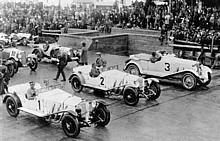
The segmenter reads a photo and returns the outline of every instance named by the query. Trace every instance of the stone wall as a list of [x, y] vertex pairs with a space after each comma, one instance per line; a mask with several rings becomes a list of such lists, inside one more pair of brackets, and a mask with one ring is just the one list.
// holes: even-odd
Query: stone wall
[[117, 28], [113, 27], [112, 30], [112, 34], [126, 33], [137, 34], [153, 35], [161, 36], [160, 35], [160, 31], [156, 30], [152, 30], [140, 29], [127, 29]]
[[160, 45], [159, 37], [155, 35], [151, 35], [135, 34], [128, 34], [128, 43], [129, 51], [130, 53], [135, 52], [141, 52], [150, 53], [157, 50], [167, 50], [168, 52], [172, 52], [172, 48], [167, 45]]
[[116, 35], [109, 35], [93, 37], [90, 39], [92, 39], [92, 43], [89, 49], [90, 50], [103, 52], [111, 54], [119, 54], [128, 52], [128, 35], [126, 34], [120, 34]]

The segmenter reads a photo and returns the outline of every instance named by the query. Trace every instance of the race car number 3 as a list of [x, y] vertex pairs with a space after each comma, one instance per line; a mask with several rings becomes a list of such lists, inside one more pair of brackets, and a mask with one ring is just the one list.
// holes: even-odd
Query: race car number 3
[[165, 71], [170, 71], [170, 64], [169, 63], [165, 63]]

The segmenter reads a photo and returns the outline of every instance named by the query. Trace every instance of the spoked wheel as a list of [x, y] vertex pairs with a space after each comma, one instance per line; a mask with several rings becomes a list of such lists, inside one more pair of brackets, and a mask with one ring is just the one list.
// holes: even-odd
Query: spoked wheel
[[36, 50], [32, 53], [35, 54], [37, 57], [37, 61], [40, 62], [42, 57], [41, 56], [41, 52], [38, 50]]
[[140, 71], [138, 67], [134, 64], [129, 64], [126, 68], [126, 72], [127, 72], [134, 75], [140, 75]]
[[13, 77], [15, 73], [14, 71], [15, 71], [14, 65], [12, 64], [11, 64], [7, 65], [7, 66], [10, 77]]
[[68, 114], [64, 116], [62, 120], [62, 127], [65, 134], [69, 137], [74, 137], [78, 136], [80, 132], [80, 128], [78, 119], [75, 117], [69, 114]]
[[75, 76], [73, 76], [71, 82], [72, 89], [76, 92], [80, 92], [81, 91], [83, 87], [81, 83], [81, 79], [80, 81], [79, 77]]
[[37, 69], [38, 65], [38, 63], [36, 59], [33, 59], [31, 63], [29, 65], [29, 69], [30, 67], [31, 71], [35, 71]]
[[187, 89], [188, 90], [192, 90], [196, 87], [197, 83], [197, 81], [194, 75], [190, 73], [187, 73], [183, 75], [182, 79], [182, 83], [183, 87]]
[[110, 111], [106, 108], [107, 107], [103, 105], [101, 106], [100, 106], [97, 108], [94, 116], [97, 120], [96, 124], [98, 125], [96, 126], [100, 126], [103, 127], [107, 125], [110, 121]]
[[130, 106], [133, 106], [137, 104], [139, 100], [139, 96], [136, 90], [130, 87], [129, 87], [125, 88], [125, 89], [123, 93], [123, 98], [126, 104]]
[[152, 82], [149, 89], [144, 91], [147, 91], [149, 96], [149, 100], [157, 100], [155, 99], [159, 98], [161, 91], [159, 84], [155, 82]]
[[8, 97], [6, 101], [6, 106], [7, 112], [8, 112], [10, 116], [15, 117], [17, 117], [19, 113], [19, 109], [16, 108], [18, 108], [18, 104], [14, 98], [10, 97]]

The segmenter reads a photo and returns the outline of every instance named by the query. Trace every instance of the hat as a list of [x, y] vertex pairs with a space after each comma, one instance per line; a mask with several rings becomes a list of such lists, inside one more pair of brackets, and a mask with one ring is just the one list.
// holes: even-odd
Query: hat
[[96, 55], [101, 55], [101, 52], [97, 52]]
[[30, 81], [29, 84], [35, 84], [35, 82], [34, 81]]

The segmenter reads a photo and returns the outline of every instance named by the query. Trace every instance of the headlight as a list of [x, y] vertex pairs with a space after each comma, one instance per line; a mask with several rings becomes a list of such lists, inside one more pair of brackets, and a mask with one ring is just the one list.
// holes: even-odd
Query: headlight
[[18, 54], [18, 59], [21, 59], [22, 57], [22, 55], [20, 54]]
[[91, 104], [92, 108], [95, 108], [97, 103], [96, 101], [92, 101]]
[[29, 58], [27, 58], [28, 61], [32, 61], [31, 60], [30, 56]]

